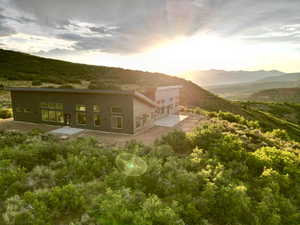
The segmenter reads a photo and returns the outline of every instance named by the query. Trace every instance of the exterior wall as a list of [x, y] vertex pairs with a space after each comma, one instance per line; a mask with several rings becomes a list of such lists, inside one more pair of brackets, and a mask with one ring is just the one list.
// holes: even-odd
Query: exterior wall
[[[96, 129], [108, 132], [129, 133], [134, 133], [133, 108], [133, 101], [134, 97], [130, 95], [112, 94], [101, 94], [79, 93], [69, 93], [47, 92], [11, 91], [12, 103], [14, 111], [14, 119], [18, 121], [25, 121], [39, 123], [44, 123], [56, 125], [61, 125], [63, 124], [52, 122], [44, 122], [41, 117], [40, 102], [63, 103], [63, 114], [67, 113], [71, 115], [71, 126], [74, 127], [90, 129]], [[113, 129], [111, 125], [111, 115], [112, 117], [111, 107], [122, 107], [123, 125], [123, 129]], [[76, 122], [76, 112], [75, 110], [76, 104], [87, 105], [87, 125], [81, 125]], [[93, 114], [93, 104], [100, 105], [101, 109], [100, 116], [101, 114], [101, 127], [94, 127]], [[19, 112], [15, 111], [17, 107], [26, 108], [30, 109], [30, 113]]]
[[[154, 124], [155, 118], [155, 107], [149, 105], [142, 102], [137, 99], [134, 99], [133, 102], [133, 107], [134, 115], [133, 119], [134, 123], [134, 133], [138, 132], [144, 129], [152, 127]], [[136, 125], [140, 117], [141, 126], [137, 127], [136, 126]], [[147, 118], [145, 120], [141, 119], [143, 118]]]
[[178, 109], [179, 103], [180, 87], [171, 87], [169, 88], [165, 87], [166, 88], [158, 88], [156, 91], [155, 96], [155, 100], [159, 107], [158, 111], [160, 112], [159, 115], [161, 117], [165, 116], [169, 114], [174, 114], [178, 112], [179, 108]]

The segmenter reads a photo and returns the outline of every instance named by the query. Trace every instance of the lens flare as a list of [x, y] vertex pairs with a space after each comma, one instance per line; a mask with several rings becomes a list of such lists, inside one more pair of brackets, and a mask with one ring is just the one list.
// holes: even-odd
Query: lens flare
[[120, 153], [116, 158], [116, 165], [119, 170], [127, 176], [139, 176], [145, 173], [147, 169], [147, 165], [145, 161], [139, 157], [133, 154], [127, 153]]

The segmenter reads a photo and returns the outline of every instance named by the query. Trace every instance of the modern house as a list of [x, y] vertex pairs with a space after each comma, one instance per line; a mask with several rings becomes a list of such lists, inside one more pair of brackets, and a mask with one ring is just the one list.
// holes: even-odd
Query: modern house
[[168, 87], [160, 87], [156, 89], [153, 96], [147, 96], [135, 91], [97, 90], [75, 89], [36, 88], [22, 88], [18, 87], [8, 88], [11, 92], [12, 106], [13, 108], [14, 120], [48, 124], [69, 126], [73, 127], [99, 130], [108, 132], [112, 132], [133, 134], [145, 129], [153, 126], [155, 120], [169, 114], [173, 114], [178, 111], [179, 97], [179, 91], [182, 86], [172, 86]]

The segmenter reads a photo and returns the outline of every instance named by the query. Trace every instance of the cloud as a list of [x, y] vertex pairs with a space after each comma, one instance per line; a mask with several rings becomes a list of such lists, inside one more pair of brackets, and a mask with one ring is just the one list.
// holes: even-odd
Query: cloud
[[8, 27], [4, 24], [1, 23], [1, 20], [0, 22], [0, 37], [4, 36], [8, 36], [15, 33], [15, 30], [14, 32], [13, 28]]
[[[81, 51], [90, 50], [101, 51], [111, 53], [129, 54], [139, 52], [159, 42], [171, 40], [179, 36], [189, 36], [199, 33], [212, 33], [224, 37], [238, 36], [246, 41], [281, 41], [299, 43], [299, 38], [292, 29], [280, 29], [285, 26], [295, 26], [300, 23], [300, 18], [299, 14], [300, 6], [299, 0], [286, 0], [282, 1], [266, 0], [160, 0], [109, 0], [53, 0], [49, 1], [31, 0], [22, 1], [16, 0], [3, 0], [6, 8], [14, 12], [10, 19], [7, 14], [5, 20], [10, 21], [11, 27], [6, 24], [0, 23], [0, 33], [10, 34], [13, 30], [35, 34], [49, 36], [65, 40], [74, 41], [73, 50]], [[283, 35], [273, 36], [280, 31]]]
[[[6, 21], [8, 18], [0, 14], [0, 38], [2, 36], [7, 36], [15, 33], [15, 30], [11, 27], [8, 26], [6, 22]], [[1, 7], [0, 9], [0, 13], [1, 13]]]

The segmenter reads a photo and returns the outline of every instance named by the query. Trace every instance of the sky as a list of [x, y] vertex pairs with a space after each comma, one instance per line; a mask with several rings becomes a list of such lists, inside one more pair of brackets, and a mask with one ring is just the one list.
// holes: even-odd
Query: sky
[[280, 70], [286, 72], [300, 72], [300, 0], [294, 0], [0, 0], [0, 48], [20, 51], [40, 56], [82, 63], [110, 66], [173, 74], [184, 74], [192, 70], [222, 69], [227, 70]]

